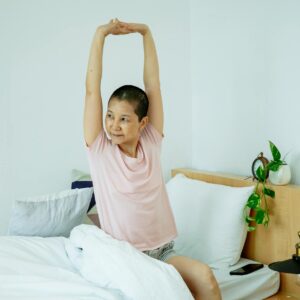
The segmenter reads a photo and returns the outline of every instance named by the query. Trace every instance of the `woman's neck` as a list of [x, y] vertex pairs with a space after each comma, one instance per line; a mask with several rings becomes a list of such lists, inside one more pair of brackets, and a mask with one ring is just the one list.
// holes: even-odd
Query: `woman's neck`
[[125, 145], [119, 144], [118, 146], [121, 151], [125, 154], [130, 157], [137, 158], [137, 149], [138, 141], [133, 145]]

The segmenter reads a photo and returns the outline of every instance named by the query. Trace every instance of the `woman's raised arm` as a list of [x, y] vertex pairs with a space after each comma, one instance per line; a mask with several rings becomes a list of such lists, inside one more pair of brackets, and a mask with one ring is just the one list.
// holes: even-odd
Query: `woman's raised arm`
[[87, 146], [90, 146], [103, 128], [103, 108], [101, 94], [102, 65], [104, 41], [107, 35], [112, 34], [117, 35], [130, 33], [116, 18], [107, 24], [102, 25], [98, 27], [94, 35], [90, 51], [87, 70], [86, 77], [86, 92], [85, 96], [84, 119], [84, 136]]
[[148, 113], [149, 120], [156, 129], [163, 135], [163, 124], [164, 120], [163, 105], [160, 87], [159, 69], [159, 65], [154, 40], [150, 28], [146, 24], [132, 23], [128, 23], [122, 22], [130, 32], [135, 32], [139, 33], [143, 36], [144, 54], [144, 72], [143, 76], [145, 91], [147, 95], [149, 100], [149, 104]]

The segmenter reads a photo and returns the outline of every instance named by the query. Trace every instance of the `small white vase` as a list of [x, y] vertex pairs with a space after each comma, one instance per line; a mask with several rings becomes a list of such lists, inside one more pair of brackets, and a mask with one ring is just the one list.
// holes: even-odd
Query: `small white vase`
[[285, 164], [286, 165], [280, 165], [279, 169], [276, 171], [269, 171], [269, 179], [272, 184], [277, 185], [285, 185], [289, 183], [291, 179], [291, 171], [289, 165]]

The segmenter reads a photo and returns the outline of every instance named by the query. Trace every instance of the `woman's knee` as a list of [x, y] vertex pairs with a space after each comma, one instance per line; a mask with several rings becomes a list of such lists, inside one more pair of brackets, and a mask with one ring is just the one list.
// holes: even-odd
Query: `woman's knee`
[[201, 282], [201, 285], [206, 287], [206, 289], [213, 290], [217, 288], [218, 288], [218, 286], [214, 275], [211, 269], [208, 265], [202, 263], [198, 263], [197, 265], [196, 263], [193, 269], [193, 273], [196, 278], [198, 278], [199, 282]]

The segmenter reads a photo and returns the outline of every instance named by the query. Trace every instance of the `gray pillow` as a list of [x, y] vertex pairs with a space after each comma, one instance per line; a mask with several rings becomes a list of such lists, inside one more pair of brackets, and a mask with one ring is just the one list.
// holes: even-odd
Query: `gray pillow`
[[66, 190], [56, 193], [48, 194], [40, 196], [28, 197], [16, 200], [14, 203], [8, 231], [8, 235], [35, 236], [47, 237], [56, 236], [62, 236], [69, 237], [71, 230], [76, 226], [82, 224], [84, 218], [90, 202], [93, 191], [93, 187], [88, 188]]

